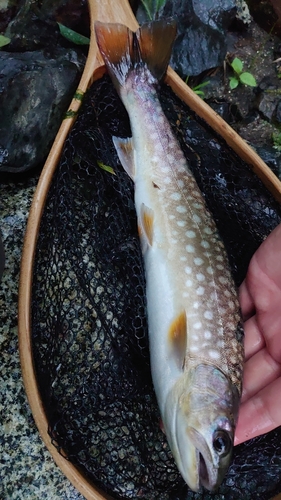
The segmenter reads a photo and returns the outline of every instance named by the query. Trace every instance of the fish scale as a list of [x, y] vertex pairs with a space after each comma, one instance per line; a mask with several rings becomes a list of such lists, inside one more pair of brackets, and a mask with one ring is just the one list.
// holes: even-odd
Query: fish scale
[[121, 163], [135, 183], [135, 205], [145, 268], [147, 309], [152, 379], [167, 438], [179, 470], [191, 489], [198, 491], [201, 485], [213, 491], [219, 486], [230, 463], [241, 389], [243, 358], [243, 335], [237, 294], [228, 265], [227, 256], [213, 220], [157, 98], [156, 85], [166, 70], [175, 33], [174, 21], [147, 23], [134, 34], [123, 25], [96, 23], [97, 41], [108, 70], [129, 116], [133, 138], [113, 139]]

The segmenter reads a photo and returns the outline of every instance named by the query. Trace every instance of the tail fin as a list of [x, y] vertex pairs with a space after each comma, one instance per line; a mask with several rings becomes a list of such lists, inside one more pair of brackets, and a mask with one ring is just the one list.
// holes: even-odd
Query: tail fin
[[130, 70], [139, 68], [146, 65], [154, 77], [159, 81], [164, 75], [168, 65], [174, 40], [176, 35], [176, 24], [174, 20], [169, 19], [150, 22], [145, 24], [135, 33], [122, 24], [107, 23], [95, 22], [95, 29], [97, 41], [101, 53], [111, 77], [117, 88], [123, 86]]

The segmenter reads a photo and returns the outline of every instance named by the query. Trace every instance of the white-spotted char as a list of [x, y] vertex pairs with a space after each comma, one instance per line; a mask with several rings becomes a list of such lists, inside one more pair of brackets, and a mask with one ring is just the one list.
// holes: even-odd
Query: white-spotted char
[[135, 183], [135, 204], [145, 265], [147, 303], [152, 376], [159, 407], [168, 441], [180, 472], [190, 488], [197, 492], [201, 485], [214, 491], [222, 481], [230, 462], [241, 389], [243, 358], [243, 336], [237, 295], [230, 272], [225, 251], [215, 225], [179, 145], [163, 112], [157, 96], [156, 84], [166, 71], [176, 30], [174, 22], [170, 20], [147, 23], [134, 34], [124, 25], [97, 23], [95, 27], [99, 47], [109, 72], [129, 115], [133, 138], [124, 139], [113, 138], [121, 163]]

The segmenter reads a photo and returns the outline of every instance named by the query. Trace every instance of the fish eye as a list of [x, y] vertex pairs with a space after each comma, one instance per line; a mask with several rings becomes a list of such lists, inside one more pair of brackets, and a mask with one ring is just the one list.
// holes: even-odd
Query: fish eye
[[229, 435], [226, 431], [223, 430], [219, 430], [214, 433], [213, 441], [213, 445], [214, 449], [221, 457], [225, 456], [231, 451], [232, 445], [232, 441]]

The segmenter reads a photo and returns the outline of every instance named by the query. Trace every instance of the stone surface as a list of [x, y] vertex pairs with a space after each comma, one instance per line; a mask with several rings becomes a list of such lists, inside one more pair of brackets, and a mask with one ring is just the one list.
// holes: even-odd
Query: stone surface
[[219, 0], [215, 2], [212, 0], [168, 0], [160, 17], [167, 17], [171, 16], [176, 18], [178, 25], [178, 36], [174, 46], [171, 64], [181, 76], [193, 75], [197, 75], [208, 69], [222, 65], [224, 59], [226, 55], [225, 33], [231, 22], [235, 18], [236, 12], [236, 4], [234, 0]]
[[64, 114], [69, 104], [78, 84], [83, 65], [84, 58], [78, 57], [76, 52], [71, 49], [57, 49], [53, 55], [47, 55], [41, 51], [18, 53], [0, 52], [0, 76], [1, 80], [0, 93], [0, 171], [20, 172], [35, 167], [44, 161], [57, 132]]
[[19, 358], [17, 332], [17, 309], [19, 270], [25, 227], [31, 200], [38, 177], [32, 176], [18, 182], [7, 182], [2, 179], [0, 201], [0, 224], [6, 256], [5, 270], [0, 285], [0, 348], [1, 352], [0, 375], [0, 450], [0, 500], [36, 500], [40, 499], [57, 500], [83, 500], [83, 496], [78, 493], [57, 467], [41, 439], [32, 417], [23, 386]]

